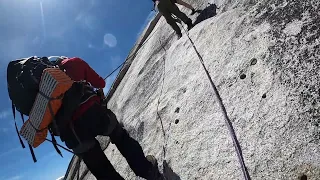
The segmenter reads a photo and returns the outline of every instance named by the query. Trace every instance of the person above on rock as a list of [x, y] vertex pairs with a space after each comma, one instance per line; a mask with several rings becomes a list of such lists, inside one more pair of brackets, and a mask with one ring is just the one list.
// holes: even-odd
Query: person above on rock
[[[125, 158], [129, 165], [136, 175], [149, 180], [162, 180], [163, 176], [159, 171], [156, 158], [150, 155], [146, 157], [139, 143], [131, 137], [128, 133], [119, 123], [114, 113], [109, 109], [101, 104], [101, 99], [103, 99], [103, 89], [105, 86], [105, 80], [97, 74], [85, 61], [77, 57], [73, 58], [58, 58], [55, 63], [68, 74], [73, 80], [78, 81], [84, 80], [90, 84], [85, 90], [79, 106], [72, 114], [70, 120], [65, 117], [63, 104], [56, 116], [58, 127], [60, 134], [61, 140], [64, 141], [68, 148], [72, 149], [75, 154], [81, 158], [94, 176], [99, 180], [125, 180], [114, 168], [102, 150], [99, 142], [95, 137], [98, 135], [109, 136], [111, 141]], [[64, 99], [73, 99], [67, 96], [73, 96], [68, 94]], [[95, 88], [99, 88], [98, 93], [93, 90]], [[68, 122], [68, 124], [64, 123], [61, 121]]]
[[[155, 4], [155, 6], [164, 17], [169, 25], [173, 28], [179, 38], [183, 37], [181, 31], [179, 27], [176, 23], [176, 21], [172, 16], [172, 14], [183, 21], [188, 26], [188, 30], [190, 30], [193, 26], [192, 21], [187, 15], [180, 11], [180, 10], [175, 3], [179, 3], [178, 2], [183, 4], [186, 6], [190, 5], [180, 0], [153, 0]], [[193, 9], [194, 9], [192, 6], [190, 7]]]

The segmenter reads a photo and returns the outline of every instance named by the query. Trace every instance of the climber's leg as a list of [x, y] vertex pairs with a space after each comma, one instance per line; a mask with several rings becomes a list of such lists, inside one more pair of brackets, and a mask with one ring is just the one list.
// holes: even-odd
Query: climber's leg
[[159, 2], [158, 8], [160, 12], [166, 20], [167, 22], [173, 29], [180, 38], [182, 35], [181, 31], [178, 25], [177, 25], [170, 12], [167, 8], [166, 4], [164, 4], [164, 3], [160, 1], [160, 4]]
[[78, 154], [80, 158], [82, 158], [84, 162], [90, 171], [97, 179], [98, 180], [104, 180], [108, 179], [117, 180], [124, 180], [114, 168], [110, 162], [107, 158], [100, 146], [99, 142], [95, 139], [95, 146], [89, 150], [85, 152]]

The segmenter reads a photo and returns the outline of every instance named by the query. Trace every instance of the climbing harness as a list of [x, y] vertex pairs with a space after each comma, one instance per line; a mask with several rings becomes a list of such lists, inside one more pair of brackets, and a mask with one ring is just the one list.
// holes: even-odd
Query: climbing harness
[[190, 37], [188, 31], [182, 26], [182, 27], [186, 34], [195, 51], [202, 66], [209, 80], [215, 94], [217, 96], [219, 105], [223, 113], [225, 120], [226, 126], [227, 126], [233, 142], [238, 158], [245, 180], [251, 180], [251, 179], [244, 161], [242, 153], [241, 147], [238, 140], [233, 127], [232, 123], [228, 117], [226, 109], [224, 105], [221, 97], [204, 63], [204, 61], [202, 57], [198, 51], [194, 43]]

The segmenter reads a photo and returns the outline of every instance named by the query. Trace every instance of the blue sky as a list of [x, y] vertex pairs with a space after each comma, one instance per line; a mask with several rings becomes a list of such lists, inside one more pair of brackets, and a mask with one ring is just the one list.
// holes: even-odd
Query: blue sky
[[[1, 79], [0, 94], [2, 101], [0, 105], [0, 119], [1, 123], [0, 128], [0, 157], [1, 161], [0, 166], [0, 180], [18, 180], [22, 179], [43, 180], [55, 180], [64, 175], [72, 155], [70, 153], [63, 151], [64, 159], [57, 155], [51, 143], [45, 143], [34, 150], [38, 159], [38, 163], [33, 163], [28, 148], [22, 149], [14, 128], [13, 118], [10, 107], [11, 103], [8, 97], [6, 82], [6, 68], [9, 61], [14, 59], [36, 55], [37, 56], [47, 56], [62, 55], [70, 57], [80, 57], [88, 62], [100, 75], [104, 77], [116, 67], [125, 59], [136, 40], [138, 35], [151, 17], [152, 1], [148, 0], [137, 1], [135, 0], [41, 0], [0, 0], [0, 67]], [[106, 80], [109, 88], [116, 74], [115, 75]], [[19, 126], [21, 126], [21, 121], [18, 117]]]

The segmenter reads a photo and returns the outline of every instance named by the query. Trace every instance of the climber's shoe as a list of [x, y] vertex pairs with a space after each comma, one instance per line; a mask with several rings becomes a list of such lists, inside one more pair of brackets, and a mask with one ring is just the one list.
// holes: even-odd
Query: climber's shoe
[[194, 15], [197, 11], [194, 9], [192, 9], [192, 11], [190, 15]]
[[188, 23], [187, 21], [188, 31], [192, 29], [194, 26], [191, 19], [189, 19]]
[[177, 32], [176, 34], [179, 40], [182, 36], [182, 33], [181, 32]]
[[165, 180], [164, 176], [161, 174], [158, 168], [158, 163], [155, 157], [151, 155], [147, 155], [149, 156], [146, 156], [146, 158], [150, 163], [151, 161], [152, 167], [152, 168], [153, 169], [149, 170], [147, 180]]

